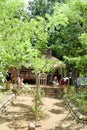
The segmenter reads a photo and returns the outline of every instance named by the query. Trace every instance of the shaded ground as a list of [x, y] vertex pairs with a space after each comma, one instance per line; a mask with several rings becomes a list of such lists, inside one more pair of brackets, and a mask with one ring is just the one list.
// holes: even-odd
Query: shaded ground
[[[66, 111], [64, 107], [64, 103], [62, 99], [48, 98], [44, 98], [43, 101], [44, 104], [43, 109], [46, 114], [46, 117], [42, 119], [38, 122], [42, 124], [41, 127], [37, 127], [36, 130], [87, 130], [87, 126], [86, 126], [82, 124], [77, 124], [76, 122], [72, 120], [71, 116], [68, 111]], [[33, 121], [32, 112], [31, 114], [31, 109], [32, 99], [34, 99], [30, 96], [26, 96], [20, 95], [22, 96], [18, 96], [14, 102], [13, 106], [9, 107], [8, 111], [0, 117], [0, 130], [28, 130], [28, 126], [29, 122]]]

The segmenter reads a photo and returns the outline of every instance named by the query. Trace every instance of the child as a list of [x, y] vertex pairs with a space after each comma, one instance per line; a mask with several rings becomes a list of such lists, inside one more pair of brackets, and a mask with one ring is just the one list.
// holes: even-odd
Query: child
[[23, 88], [24, 86], [23, 80], [24, 80], [22, 75], [21, 74], [18, 78], [18, 80], [19, 88]]

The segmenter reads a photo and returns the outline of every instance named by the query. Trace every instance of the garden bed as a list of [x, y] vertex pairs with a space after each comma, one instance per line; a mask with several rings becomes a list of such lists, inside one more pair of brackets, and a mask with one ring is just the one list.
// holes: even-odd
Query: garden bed
[[78, 108], [76, 104], [73, 102], [71, 102], [73, 101], [67, 98], [65, 98], [65, 106], [69, 111], [71, 114], [73, 118], [74, 119], [79, 123], [83, 123], [87, 124], [87, 113], [84, 112], [79, 109], [81, 108]]
[[69, 90], [68, 91], [64, 91], [66, 92], [65, 95], [65, 100], [66, 104], [65, 102], [66, 108], [68, 108], [71, 114], [73, 115], [74, 119], [76, 119], [78, 123], [79, 122], [84, 122], [82, 123], [86, 122], [87, 124], [87, 92], [85, 91], [78, 92], [80, 91], [78, 91], [77, 93], [76, 88], [75, 86], [71, 86]]

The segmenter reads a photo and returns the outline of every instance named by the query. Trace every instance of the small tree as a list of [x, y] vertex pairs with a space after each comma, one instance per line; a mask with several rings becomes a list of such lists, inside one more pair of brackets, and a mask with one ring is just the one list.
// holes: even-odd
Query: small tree
[[34, 71], [36, 79], [36, 87], [35, 102], [35, 123], [37, 123], [38, 119], [38, 111], [39, 113], [38, 109], [39, 105], [38, 107], [38, 103], [40, 99], [39, 95], [40, 97], [40, 78], [41, 74], [44, 74], [45, 72], [49, 72], [53, 64], [53, 62], [48, 60], [47, 58], [46, 60], [46, 57], [42, 55], [41, 57], [41, 53], [37, 50], [36, 49], [36, 53], [34, 49], [34, 54], [35, 52], [34, 57], [32, 54], [31, 58], [30, 62], [31, 60], [31, 65], [34, 69]]

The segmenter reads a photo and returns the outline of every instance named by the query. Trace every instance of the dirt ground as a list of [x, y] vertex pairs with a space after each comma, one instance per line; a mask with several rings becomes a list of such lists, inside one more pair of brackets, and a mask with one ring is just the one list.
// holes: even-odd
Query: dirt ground
[[[40, 123], [41, 125], [40, 127], [36, 127], [35, 130], [87, 130], [87, 125], [79, 124], [76, 123], [72, 118], [69, 112], [65, 109], [64, 104], [64, 100], [61, 98], [58, 99], [54, 98], [47, 97], [43, 98], [43, 100], [44, 105], [43, 106], [43, 110], [46, 114], [46, 116], [37, 123]], [[9, 107], [9, 108], [6, 113], [3, 114], [0, 118], [0, 130], [28, 130], [28, 127], [29, 123], [33, 121], [33, 118], [31, 114], [31, 109], [32, 101], [33, 97], [28, 95], [27, 96], [23, 95], [19, 95], [21, 96], [17, 96], [17, 98], [15, 100], [13, 105]]]

